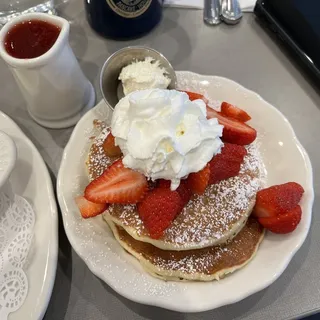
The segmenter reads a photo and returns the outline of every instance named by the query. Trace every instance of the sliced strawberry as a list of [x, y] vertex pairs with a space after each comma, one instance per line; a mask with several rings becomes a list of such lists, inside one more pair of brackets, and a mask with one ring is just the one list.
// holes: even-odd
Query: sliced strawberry
[[189, 97], [190, 100], [193, 101], [199, 99], [203, 100], [206, 104], [209, 102], [207, 98], [206, 98], [201, 94], [188, 91], [180, 90], [183, 92], [187, 93]]
[[106, 156], [111, 157], [117, 157], [121, 156], [122, 153], [120, 147], [115, 145], [115, 139], [111, 132], [110, 132], [106, 138], [103, 143], [103, 148], [106, 155]]
[[102, 213], [108, 208], [108, 204], [99, 204], [88, 201], [84, 196], [77, 196], [79, 197], [75, 198], [75, 201], [78, 207], [83, 218], [89, 218], [94, 217]]
[[219, 123], [224, 126], [223, 131], [222, 139], [226, 142], [232, 143], [240, 145], [247, 145], [253, 142], [256, 138], [257, 134], [256, 130], [246, 124], [231, 118], [227, 117], [207, 106], [207, 119], [213, 118], [217, 118]]
[[283, 184], [274, 186], [261, 190], [257, 194], [256, 199], [256, 203], [253, 211], [253, 215], [260, 218], [273, 217], [282, 214], [291, 210], [298, 205], [304, 192], [302, 186], [297, 183], [293, 182]]
[[210, 176], [210, 166], [208, 163], [201, 171], [194, 173], [189, 174], [188, 178], [187, 179], [188, 186], [193, 193], [199, 194], [203, 194], [205, 190], [208, 185]]
[[85, 198], [90, 201], [97, 203], [113, 203], [132, 204], [141, 201], [147, 190], [148, 186], [147, 181], [144, 175], [140, 173], [125, 167], [124, 166], [121, 159], [115, 162], [104, 171], [102, 175], [90, 183], [85, 190]]
[[302, 213], [301, 207], [298, 205], [286, 213], [277, 216], [265, 218], [258, 218], [259, 223], [268, 230], [275, 233], [284, 234], [289, 233], [295, 230], [301, 219]]
[[237, 176], [240, 170], [241, 163], [239, 162], [234, 161], [230, 161], [223, 159], [214, 157], [209, 163], [210, 167], [210, 173], [209, 184], [214, 184], [232, 177]]
[[245, 111], [233, 105], [226, 102], [222, 102], [221, 107], [221, 113], [226, 116], [237, 120], [241, 122], [246, 122], [250, 120], [251, 118]]
[[172, 191], [168, 189], [164, 188], [156, 188], [149, 192], [142, 201], [137, 206], [138, 212], [146, 228], [149, 232], [151, 238], [156, 239], [160, 238], [165, 230], [170, 226], [172, 222], [175, 218], [181, 211], [181, 199], [177, 191]]

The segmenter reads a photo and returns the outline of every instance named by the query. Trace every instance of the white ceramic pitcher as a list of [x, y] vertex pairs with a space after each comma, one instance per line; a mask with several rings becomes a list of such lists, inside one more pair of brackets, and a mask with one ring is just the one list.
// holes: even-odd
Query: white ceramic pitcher
[[[68, 42], [69, 32], [70, 27], [68, 21], [62, 18], [42, 13], [30, 13], [18, 17], [12, 20], [4, 26], [0, 32], [0, 55], [9, 66], [26, 100], [29, 114], [36, 122], [45, 127], [52, 128], [65, 128], [73, 125], [78, 121], [85, 110], [94, 106], [95, 98], [95, 93], [91, 84], [84, 75]], [[60, 27], [61, 31], [54, 45], [45, 53], [38, 57], [30, 59], [18, 59], [11, 56], [7, 53], [4, 44], [5, 38], [9, 30], [21, 22], [32, 20], [42, 20]]]

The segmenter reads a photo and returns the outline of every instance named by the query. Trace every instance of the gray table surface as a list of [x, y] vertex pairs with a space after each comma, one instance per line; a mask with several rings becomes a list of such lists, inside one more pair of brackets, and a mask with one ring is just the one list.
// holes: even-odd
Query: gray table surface
[[[320, 127], [320, 97], [319, 92], [293, 60], [281, 46], [262, 29], [251, 14], [246, 14], [239, 25], [232, 27], [223, 24], [217, 27], [208, 27], [202, 23], [202, 11], [178, 9], [165, 9], [163, 22], [151, 33], [142, 39], [124, 42], [108, 41], [97, 36], [89, 27], [85, 18], [82, 0], [75, 0], [59, 7], [59, 14], [71, 22], [70, 42], [84, 72], [94, 85], [97, 93], [97, 102], [101, 99], [98, 84], [99, 69], [110, 54], [124, 46], [142, 44], [150, 46], [162, 52], [172, 63], [176, 70], [189, 70], [203, 74], [212, 74], [230, 78], [257, 92], [284, 113], [292, 124], [298, 137], [310, 155], [314, 170], [315, 201], [312, 226], [309, 236], [284, 273], [275, 283], [268, 288], [238, 303], [205, 313], [191, 314], [178, 313], [134, 303], [120, 296], [92, 274], [70, 246], [60, 222], [59, 238], [59, 258], [55, 284], [45, 319], [81, 319], [184, 319], [188, 320], [201, 319], [250, 319], [254, 320], [271, 319], [295, 319], [316, 311], [320, 309], [320, 215], [320, 187], [319, 183], [320, 161], [319, 145]], [[25, 108], [25, 103], [6, 65], [0, 60], [0, 109], [12, 117], [39, 149], [52, 174], [54, 184], [63, 151], [73, 128], [62, 130], [48, 130], [39, 126], [30, 119]]]

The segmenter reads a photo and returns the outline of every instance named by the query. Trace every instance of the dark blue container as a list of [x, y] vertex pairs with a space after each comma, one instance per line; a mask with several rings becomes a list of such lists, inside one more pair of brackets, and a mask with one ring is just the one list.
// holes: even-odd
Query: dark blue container
[[85, 0], [85, 7], [89, 23], [94, 30], [101, 35], [108, 38], [119, 39], [137, 38], [147, 33], [157, 25], [161, 19], [162, 15], [162, 0]]

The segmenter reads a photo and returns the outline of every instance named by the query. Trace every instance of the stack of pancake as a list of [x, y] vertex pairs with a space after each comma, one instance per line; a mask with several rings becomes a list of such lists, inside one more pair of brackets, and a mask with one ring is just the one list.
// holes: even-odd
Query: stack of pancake
[[[135, 205], [125, 205], [115, 204], [110, 206], [103, 216], [113, 232], [114, 236], [123, 248], [139, 260], [144, 269], [152, 275], [165, 280], [192, 280], [209, 281], [220, 278], [246, 265], [254, 256], [264, 235], [264, 229], [250, 215], [255, 202], [256, 193], [261, 188], [261, 177], [259, 156], [256, 145], [253, 144], [247, 147], [248, 153], [244, 160], [239, 175], [208, 187], [203, 195], [193, 197], [160, 239], [152, 239], [139, 216]], [[89, 153], [87, 164], [88, 173], [90, 180], [97, 178], [115, 159], [111, 159], [106, 156], [103, 149], [103, 143], [110, 130], [100, 123], [101, 132], [94, 138]]]

